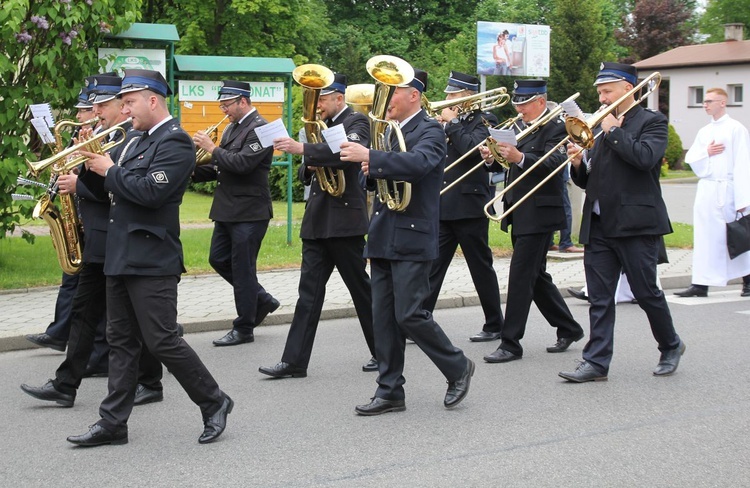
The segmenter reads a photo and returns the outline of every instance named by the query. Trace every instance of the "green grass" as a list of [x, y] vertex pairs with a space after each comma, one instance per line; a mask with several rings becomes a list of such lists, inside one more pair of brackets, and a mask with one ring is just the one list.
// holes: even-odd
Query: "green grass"
[[668, 170], [666, 175], [660, 177], [662, 180], [669, 179], [694, 178], [696, 175], [690, 170]]
[[[14, 289], [54, 285], [59, 285], [61, 273], [50, 238], [46, 236], [36, 236], [35, 244], [30, 244], [19, 237], [0, 239], [0, 289]], [[304, 209], [304, 203], [293, 203], [292, 245], [287, 245], [286, 202], [274, 202], [274, 217], [262, 245], [258, 260], [258, 270], [299, 267], [301, 260], [301, 241], [299, 237], [299, 229]], [[181, 208], [181, 221], [193, 225], [206, 225], [206, 227], [183, 229], [181, 233], [186, 267], [189, 274], [214, 273], [208, 262], [208, 255], [212, 231], [211, 221], [207, 217], [212, 199], [208, 196], [188, 192]], [[490, 222], [489, 242], [495, 256], [509, 256], [511, 252], [510, 235], [501, 231], [499, 223]], [[665, 236], [667, 248], [692, 248], [693, 228], [688, 224], [672, 223], [675, 233]]]

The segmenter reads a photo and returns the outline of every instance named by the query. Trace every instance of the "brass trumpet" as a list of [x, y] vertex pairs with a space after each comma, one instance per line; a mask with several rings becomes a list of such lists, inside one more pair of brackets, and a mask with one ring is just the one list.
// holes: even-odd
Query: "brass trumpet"
[[444, 109], [450, 107], [458, 106], [459, 115], [465, 114], [477, 110], [486, 111], [495, 109], [504, 106], [510, 101], [510, 97], [505, 87], [500, 87], [494, 89], [459, 98], [434, 102], [430, 102], [423, 95], [423, 106], [428, 113], [433, 118], [439, 116]]
[[[398, 124], [394, 121], [385, 119], [389, 103], [397, 87], [409, 83], [414, 77], [414, 69], [405, 61], [395, 56], [383, 55], [377, 55], [368, 60], [366, 68], [371, 77], [376, 80], [373, 98], [372, 109], [369, 114], [371, 130], [371, 147], [376, 150], [383, 151], [392, 151], [386, 139], [386, 130], [390, 128], [390, 133], [396, 136], [400, 151], [407, 151], [403, 135]], [[400, 212], [404, 211], [410, 203], [411, 195], [411, 186], [410, 182], [377, 179], [378, 197], [381, 203], [385, 203], [390, 210]]]
[[[484, 208], [485, 215], [491, 220], [500, 221], [506, 217], [528, 198], [537, 191], [585, 149], [590, 149], [594, 144], [596, 139], [601, 135], [601, 131], [594, 135], [593, 131], [607, 116], [615, 111], [632, 96], [636, 96], [645, 86], [647, 90], [638, 97], [627, 107], [618, 113], [618, 118], [622, 118], [629, 110], [638, 105], [649, 95], [657, 89], [661, 81], [661, 76], [659, 72], [654, 72], [610, 105], [601, 108], [587, 119], [583, 120], [577, 117], [567, 117], [565, 125], [568, 135], [543, 156], [534, 164], [525, 170], [523, 174], [487, 203]], [[496, 201], [500, 199], [519, 181], [526, 175], [556, 152], [559, 148], [568, 143], [570, 140], [582, 148], [577, 153], [569, 157], [559, 165], [539, 183], [508, 209], [499, 216], [492, 215], [489, 211]]]
[[[334, 82], [334, 75], [331, 70], [321, 65], [311, 64], [305, 64], [294, 69], [292, 74], [295, 81], [303, 87], [303, 114], [302, 118], [306, 136], [308, 142], [316, 144], [323, 141], [321, 131], [327, 129], [326, 124], [318, 118], [317, 107], [320, 91]], [[336, 170], [326, 167], [316, 167], [315, 174], [322, 190], [335, 197], [339, 197], [344, 193], [346, 181], [343, 170]]]
[[[132, 120], [128, 119], [94, 135], [90, 139], [81, 142], [61, 151], [46, 159], [34, 162], [25, 160], [31, 174], [37, 178], [41, 172], [50, 167], [56, 173], [65, 173], [85, 162], [88, 158], [84, 156], [70, 156], [82, 150], [99, 154], [103, 154], [123, 142], [126, 131], [122, 126]], [[109, 137], [115, 131], [121, 132], [123, 136], [117, 141], [113, 141], [102, 144], [102, 140]]]
[[[210, 137], [214, 144], [215, 144], [218, 138], [218, 127], [229, 117], [226, 114], [219, 122], [214, 125], [208, 127], [204, 132]], [[211, 161], [212, 155], [202, 148], [198, 148], [196, 151], [196, 165], [201, 165], [209, 163]]]

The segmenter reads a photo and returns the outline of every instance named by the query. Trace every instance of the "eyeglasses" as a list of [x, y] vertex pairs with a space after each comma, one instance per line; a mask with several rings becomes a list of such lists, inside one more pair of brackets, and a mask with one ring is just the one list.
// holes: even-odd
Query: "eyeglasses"
[[704, 104], [710, 104], [714, 102], [718, 102], [720, 100], [705, 100], [701, 103]]
[[237, 103], [239, 103], [240, 99], [238, 99], [231, 102], [232, 103], [224, 104], [219, 104], [219, 108], [223, 111], [227, 111], [229, 107]]

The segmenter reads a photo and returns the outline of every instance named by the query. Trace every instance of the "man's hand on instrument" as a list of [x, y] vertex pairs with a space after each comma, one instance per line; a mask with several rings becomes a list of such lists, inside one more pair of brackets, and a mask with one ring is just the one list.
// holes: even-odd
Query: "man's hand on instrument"
[[708, 144], [707, 151], [709, 156], [714, 156], [723, 153], [723, 152], [725, 148], [724, 144], [720, 143], [716, 143], [713, 139], [709, 145]]
[[459, 112], [458, 107], [454, 106], [452, 107], [445, 107], [439, 116], [440, 121], [447, 123], [453, 119], [457, 117]]
[[76, 188], [78, 176], [74, 174], [63, 174], [58, 177], [56, 181], [58, 188], [58, 192], [63, 195], [68, 194], [73, 194], [76, 192]]
[[506, 143], [498, 143], [498, 151], [502, 158], [510, 163], [517, 164], [523, 160], [523, 155], [516, 147]]
[[108, 153], [103, 155], [86, 151], [80, 151], [80, 154], [89, 159], [85, 162], [86, 168], [101, 176], [105, 176], [106, 171], [111, 167], [115, 165], [114, 164]]
[[298, 142], [293, 139], [288, 137], [278, 138], [273, 140], [273, 145], [274, 149], [285, 153], [301, 155], [304, 151], [304, 147], [303, 143]]
[[601, 128], [604, 133], [608, 132], [611, 127], [620, 127], [622, 123], [621, 119], [616, 117], [610, 113], [602, 120], [601, 124]]
[[570, 159], [572, 165], [576, 168], [578, 168], [582, 161], [583, 156], [583, 152], [581, 147], [576, 144], [572, 142], [569, 142], [566, 147], [567, 155]]
[[212, 139], [203, 131], [198, 131], [193, 137], [193, 141], [197, 147], [202, 149], [206, 151], [207, 153], [212, 154], [216, 146]]
[[489, 165], [493, 163], [494, 162], [494, 158], [491, 153], [490, 150], [487, 145], [483, 144], [478, 149], [483, 160], [484, 160], [485, 164]]

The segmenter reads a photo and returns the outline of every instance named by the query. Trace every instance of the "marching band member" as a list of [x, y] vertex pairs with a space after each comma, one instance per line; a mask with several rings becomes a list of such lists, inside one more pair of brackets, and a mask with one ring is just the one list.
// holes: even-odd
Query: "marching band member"
[[[299, 180], [311, 187], [301, 227], [302, 257], [299, 286], [299, 295], [281, 361], [273, 367], [259, 367], [261, 373], [278, 378], [306, 376], [309, 362], [325, 296], [326, 285], [334, 269], [337, 269], [351, 295], [372, 360], [363, 366], [363, 371], [377, 371], [373, 333], [371, 287], [363, 253], [368, 224], [366, 195], [358, 180], [360, 163], [342, 162], [339, 153], [334, 154], [326, 141], [301, 143], [289, 138], [274, 139], [274, 149], [291, 154], [304, 154], [304, 162], [299, 169]], [[345, 104], [346, 75], [336, 73], [334, 82], [320, 92], [317, 107], [328, 128], [342, 124], [348, 140], [368, 148], [370, 140], [369, 120], [366, 116], [351, 109]], [[322, 190], [314, 171], [315, 166], [344, 170], [345, 190], [339, 197]]]
[[220, 145], [216, 146], [207, 134], [199, 131], [193, 138], [195, 144], [212, 155], [211, 164], [197, 166], [192, 179], [197, 182], [216, 180], [217, 184], [209, 217], [215, 222], [209, 257], [210, 264], [233, 288], [238, 317], [234, 320], [232, 330], [221, 338], [212, 342], [217, 346], [231, 346], [254, 341], [254, 328], [279, 307], [280, 303], [257, 282], [257, 257], [273, 213], [268, 177], [273, 157], [273, 148], [262, 148], [254, 129], [267, 123], [252, 104], [250, 97], [250, 83], [237, 81], [224, 81], [219, 93], [220, 107], [228, 116], [231, 123], [224, 131]]
[[[568, 153], [572, 158], [571, 176], [576, 184], [586, 190], [580, 240], [585, 245], [584, 264], [590, 307], [590, 338], [583, 351], [583, 360], [573, 372], [559, 372], [560, 376], [571, 382], [606, 381], [613, 352], [615, 316], [615, 293], [621, 270], [625, 273], [635, 298], [647, 316], [661, 355], [653, 374], [659, 376], [675, 373], [685, 346], [675, 331], [672, 318], [664, 293], [658, 288], [656, 271], [661, 238], [672, 231], [659, 182], [661, 164], [667, 145], [668, 126], [666, 117], [661, 113], [645, 109], [636, 104], [633, 93], [628, 94], [637, 84], [637, 72], [634, 66], [618, 63], [603, 63], [595, 82], [601, 103], [608, 106], [627, 95], [623, 103], [600, 122], [602, 134], [585, 157], [578, 146], [569, 143]], [[616, 115], [625, 112], [623, 118]]]
[[[439, 255], [432, 265], [430, 276], [430, 293], [424, 305], [427, 310], [434, 311], [441, 287], [459, 244], [465, 258], [483, 310], [485, 322], [481, 331], [469, 338], [473, 342], [499, 340], [503, 319], [497, 275], [493, 267], [493, 257], [488, 242], [489, 219], [485, 217], [483, 208], [494, 192], [494, 186], [490, 186], [489, 176], [486, 171], [475, 171], [465, 178], [459, 187], [447, 191], [440, 198]], [[459, 116], [457, 106], [444, 108], [437, 121], [443, 122], [447, 143], [446, 167], [455, 161], [489, 136], [488, 126], [497, 126], [497, 118], [490, 113], [476, 110]], [[447, 101], [476, 94], [479, 88], [479, 78], [452, 70], [448, 79], [448, 85], [445, 90]], [[443, 186], [447, 186], [471, 170], [482, 157], [478, 151], [474, 158], [467, 158], [457, 166], [444, 173]]]
[[374, 188], [376, 178], [412, 182], [411, 202], [403, 212], [391, 211], [379, 199], [375, 203], [364, 256], [371, 262], [375, 347], [379, 373], [377, 389], [371, 403], [356, 406], [355, 410], [358, 415], [377, 415], [388, 412], [405, 410], [404, 376], [405, 335], [409, 335], [445, 376], [449, 385], [444, 400], [444, 407], [452, 408], [459, 404], [467, 394], [476, 365], [454, 346], [423, 304], [429, 293], [429, 276], [432, 260], [438, 256], [439, 196], [446, 152], [445, 133], [441, 126], [421, 109], [421, 95], [427, 85], [427, 72], [415, 70], [415, 76], [408, 85], [396, 88], [389, 103], [386, 117], [399, 123], [406, 145], [406, 152], [370, 150], [355, 142], [343, 142], [341, 157], [343, 161], [362, 162], [362, 171], [369, 188]]
[[[559, 171], [555, 176], [500, 223], [505, 232], [510, 225], [513, 250], [509, 272], [505, 319], [501, 335], [501, 343], [496, 351], [484, 357], [485, 361], [492, 363], [502, 363], [522, 359], [523, 351], [520, 341], [524, 333], [532, 300], [553, 328], [557, 328], [557, 342], [546, 350], [552, 353], [565, 351], [571, 344], [584, 336], [583, 330], [573, 317], [557, 287], [546, 269], [547, 254], [552, 234], [566, 223], [563, 205], [563, 175]], [[499, 142], [499, 151], [503, 158], [511, 163], [506, 184], [511, 184], [523, 174], [523, 179], [503, 197], [504, 208], [509, 208], [523, 197], [563, 162], [565, 158], [564, 147], [526, 175], [526, 169], [530, 167], [565, 137], [564, 125], [560, 118], [554, 118], [520, 141], [517, 146]], [[547, 113], [547, 88], [545, 80], [518, 80], [514, 87], [512, 103], [526, 125], [530, 125]], [[483, 148], [483, 154], [487, 157], [490, 150]]]

